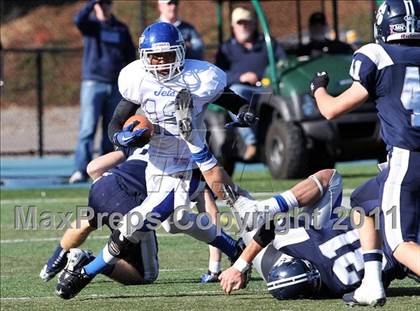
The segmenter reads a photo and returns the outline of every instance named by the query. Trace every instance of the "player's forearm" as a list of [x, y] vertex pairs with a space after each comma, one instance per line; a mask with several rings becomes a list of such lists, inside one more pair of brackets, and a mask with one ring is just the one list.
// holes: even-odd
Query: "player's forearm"
[[245, 106], [249, 109], [249, 104], [247, 100], [238, 95], [228, 88], [225, 88], [223, 92], [216, 101], [213, 102], [213, 103], [222, 107], [230, 111], [235, 114], [237, 114], [241, 108]]
[[318, 108], [320, 112], [326, 119], [330, 120], [337, 117], [343, 113], [345, 113], [340, 111], [336, 98], [328, 94], [327, 90], [324, 88], [319, 88], [315, 93], [315, 97]]
[[74, 23], [83, 31], [85, 27], [89, 22], [89, 16], [93, 9], [95, 4], [97, 2], [92, 0], [86, 3], [86, 4], [78, 13], [74, 18]]
[[115, 151], [101, 156], [93, 160], [88, 164], [87, 168], [87, 172], [90, 177], [94, 180], [95, 180], [102, 176], [103, 173], [121, 163], [125, 160], [124, 152], [120, 151]]
[[124, 99], [122, 99], [117, 106], [115, 110], [112, 118], [108, 126], [108, 136], [111, 142], [112, 141], [113, 141], [114, 134], [122, 129], [124, 122], [131, 116], [135, 114], [137, 109], [139, 106], [136, 104], [131, 102]]
[[249, 264], [253, 261], [255, 257], [259, 254], [264, 247], [258, 244], [255, 240], [251, 240], [251, 241], [247, 246], [241, 255], [240, 258]]
[[218, 165], [216, 165], [210, 169], [205, 171], [201, 171], [204, 178], [207, 184], [215, 195], [220, 199], [223, 200], [224, 198], [224, 194], [222, 188], [223, 185], [227, 184], [232, 186], [233, 188], [233, 183], [231, 179], [224, 169]]
[[334, 97], [328, 94], [327, 90], [323, 87], [321, 87], [316, 90], [314, 95], [319, 109], [322, 115], [328, 120], [336, 118], [354, 109], [364, 103], [368, 99], [369, 95], [367, 91], [360, 83], [355, 81], [352, 86], [338, 96]]

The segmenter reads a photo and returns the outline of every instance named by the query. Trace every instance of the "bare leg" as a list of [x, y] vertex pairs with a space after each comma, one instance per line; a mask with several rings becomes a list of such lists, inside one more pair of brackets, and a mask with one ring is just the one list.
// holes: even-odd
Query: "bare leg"
[[65, 250], [68, 250], [72, 248], [78, 248], [84, 242], [91, 232], [97, 229], [90, 226], [87, 220], [80, 220], [80, 226], [77, 227], [76, 221], [72, 223], [71, 227], [66, 230], [60, 242], [61, 247]]
[[[208, 271], [211, 272], [202, 276], [201, 279], [202, 282], [210, 280], [208, 278], [212, 276], [212, 274], [215, 275], [214, 280], [218, 281], [217, 275], [221, 272], [221, 262], [222, 252], [217, 248], [213, 246], [209, 245], [209, 260]], [[212, 196], [209, 190], [205, 188], [204, 195], [205, 207], [205, 211], [211, 216], [212, 224], [216, 224], [218, 209]]]
[[419, 244], [412, 242], [403, 242], [396, 248], [394, 252], [394, 256], [399, 262], [407, 267], [419, 277], [420, 277], [420, 248]]
[[125, 260], [122, 259], [117, 261], [111, 274], [107, 275], [109, 277], [115, 281], [125, 285], [137, 285], [146, 283], [143, 278], [138, 271], [138, 270]]
[[[311, 178], [307, 178], [296, 185], [289, 190], [294, 194], [300, 206], [308, 206], [312, 205], [318, 201], [321, 197], [321, 193], [318, 185], [315, 180]], [[326, 169], [318, 172], [314, 174], [320, 183], [323, 189], [327, 188], [330, 180], [334, 172], [334, 169]]]

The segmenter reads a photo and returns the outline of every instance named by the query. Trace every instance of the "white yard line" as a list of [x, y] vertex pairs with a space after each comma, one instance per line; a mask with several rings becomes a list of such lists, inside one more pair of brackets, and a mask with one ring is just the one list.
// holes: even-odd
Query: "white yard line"
[[[36, 238], [30, 239], [32, 238], [24, 239], [10, 239], [0, 240], [0, 244], [4, 244], [25, 243], [40, 242], [53, 241], [57, 241], [61, 240], [61, 237], [51, 237], [49, 238]], [[108, 239], [109, 235], [103, 235], [99, 236], [93, 236], [88, 238], [88, 239], [93, 240], [97, 240]], [[178, 235], [166, 233], [160, 233], [156, 236], [165, 238], [170, 237], [176, 237], [180, 235]]]
[[[157, 294], [148, 294], [146, 293], [141, 295], [141, 297], [137, 294], [123, 294], [125, 298], [154, 298], [159, 295], [166, 296], [164, 295], [182, 294], [184, 293], [190, 295], [201, 295], [216, 294], [223, 295], [223, 292], [220, 290], [206, 291], [195, 291], [175, 292], [177, 293], [171, 292], [160, 292]], [[51, 296], [31, 297], [26, 296], [22, 297], [1, 297], [0, 301], [22, 301], [43, 300], [56, 299], [62, 301], [56, 296]], [[90, 298], [118, 298], [122, 295], [114, 295], [94, 294], [89, 295], [80, 295], [77, 297], [83, 299]], [[267, 291], [264, 289], [251, 289], [247, 288], [247, 293], [262, 293]]]
[[[32, 204], [32, 205], [41, 203], [45, 204], [66, 203], [83, 203], [83, 202], [87, 203], [87, 197], [60, 198], [51, 198], [45, 197], [43, 198], [33, 198], [11, 199], [4, 199], [0, 200], [1, 204]], [[281, 193], [279, 192], [255, 192], [251, 194], [256, 198], [263, 197], [269, 197]], [[349, 195], [355, 189], [343, 189], [343, 195]]]

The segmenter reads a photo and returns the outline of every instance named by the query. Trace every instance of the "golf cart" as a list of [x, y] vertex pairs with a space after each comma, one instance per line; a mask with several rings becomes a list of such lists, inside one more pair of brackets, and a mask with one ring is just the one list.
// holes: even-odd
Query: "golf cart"
[[[298, 178], [322, 168], [333, 167], [336, 161], [343, 161], [372, 158], [383, 159], [385, 155], [385, 148], [380, 138], [378, 121], [374, 104], [370, 101], [348, 114], [332, 121], [327, 120], [321, 116], [309, 90], [309, 83], [316, 71], [327, 71], [331, 73], [328, 89], [330, 94], [337, 95], [349, 87], [352, 81], [348, 73], [352, 58], [352, 52], [336, 54], [328, 50], [316, 57], [299, 57], [297, 52], [302, 45], [301, 0], [296, 0], [298, 39], [297, 46], [285, 49], [289, 60], [276, 63], [271, 41], [269, 26], [259, 0], [251, 1], [266, 41], [269, 63], [263, 83], [267, 90], [258, 95], [253, 105], [260, 119], [256, 128], [257, 142], [257, 155], [254, 162], [261, 162], [267, 165], [274, 178]], [[242, 161], [243, 147], [237, 134], [228, 132], [224, 134], [224, 143], [220, 143], [220, 131], [210, 142], [210, 147], [228, 171], [232, 172], [235, 161]], [[217, 13], [219, 33], [219, 43], [223, 42], [223, 24], [222, 20], [223, 1], [219, 0], [217, 4]], [[338, 34], [337, 0], [332, 0], [334, 29]]]

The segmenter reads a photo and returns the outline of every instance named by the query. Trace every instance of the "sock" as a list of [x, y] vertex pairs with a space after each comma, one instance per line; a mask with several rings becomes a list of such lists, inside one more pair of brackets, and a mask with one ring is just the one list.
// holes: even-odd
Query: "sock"
[[50, 269], [54, 266], [56, 266], [64, 259], [66, 262], [67, 260], [66, 256], [69, 251], [62, 248], [60, 244], [56, 247], [56, 248], [53, 254], [50, 258], [47, 263], [47, 267]]
[[237, 250], [236, 247], [236, 240], [235, 240], [224, 232], [222, 230], [221, 235], [217, 235], [215, 239], [211, 242], [207, 244], [209, 244], [219, 249], [230, 258], [234, 258], [236, 255]]
[[375, 250], [363, 251], [364, 269], [364, 275], [363, 282], [368, 282], [368, 284], [377, 283], [382, 283], [382, 258], [383, 254], [382, 250], [376, 249]]
[[87, 275], [93, 277], [107, 269], [111, 269], [108, 266], [112, 265], [112, 267], [117, 259], [110, 254], [109, 253], [107, 246], [103, 249], [103, 250], [99, 252], [95, 259], [83, 268]]
[[209, 261], [208, 270], [212, 273], [216, 274], [220, 272], [221, 270], [221, 262], [219, 261], [212, 261], [210, 258]]
[[271, 217], [272, 217], [279, 212], [283, 213], [287, 212], [291, 209], [298, 208], [299, 204], [296, 198], [290, 190], [285, 192], [280, 195], [277, 195], [267, 200], [261, 201], [259, 202], [258, 206], [262, 209], [261, 211], [267, 210], [267, 208], [269, 212]]

